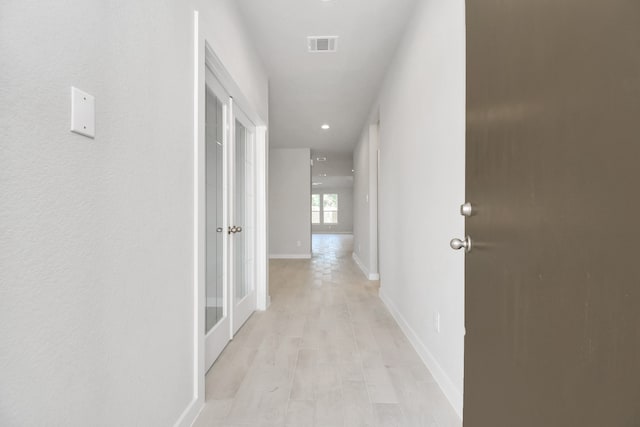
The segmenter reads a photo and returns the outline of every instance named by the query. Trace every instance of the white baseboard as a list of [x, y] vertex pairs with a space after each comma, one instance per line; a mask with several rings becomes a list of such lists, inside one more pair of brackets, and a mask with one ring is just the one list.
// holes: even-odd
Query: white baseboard
[[370, 273], [367, 267], [365, 266], [364, 265], [355, 252], [352, 253], [352, 258], [368, 280], [379, 280], [379, 274], [377, 273]]
[[402, 330], [429, 370], [454, 409], [460, 419], [462, 419], [463, 403], [463, 394], [453, 382], [415, 332], [397, 309], [394, 304], [385, 294], [382, 287], [379, 292], [379, 296], [386, 306]]
[[311, 259], [313, 255], [309, 254], [270, 254], [269, 257], [271, 259]]
[[181, 415], [174, 425], [174, 427], [191, 427], [204, 407], [204, 402], [200, 399], [194, 399], [189, 403], [187, 407]]
[[352, 256], [353, 260], [367, 278], [368, 278], [369, 274], [368, 269], [362, 262], [359, 258], [355, 251], [354, 253], [353, 251]]

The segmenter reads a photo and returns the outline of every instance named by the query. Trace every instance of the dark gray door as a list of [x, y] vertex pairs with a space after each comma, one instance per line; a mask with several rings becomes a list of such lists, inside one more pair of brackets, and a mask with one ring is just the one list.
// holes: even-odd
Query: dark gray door
[[476, 211], [467, 221], [467, 233], [473, 241], [473, 250], [466, 255], [466, 311], [464, 423], [466, 427], [592, 427], [640, 426], [640, 58], [640, 0], [467, 0], [467, 197]]

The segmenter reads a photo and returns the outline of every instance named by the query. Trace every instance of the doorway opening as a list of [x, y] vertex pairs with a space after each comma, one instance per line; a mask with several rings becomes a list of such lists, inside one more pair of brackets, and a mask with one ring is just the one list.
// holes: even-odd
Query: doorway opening
[[[312, 252], [315, 256], [321, 251], [325, 252], [329, 248], [319, 242], [327, 242], [331, 240], [327, 236], [333, 235], [336, 242], [346, 240], [339, 236], [349, 236], [352, 240], [353, 230], [353, 154], [349, 152], [320, 152], [312, 151], [311, 172], [311, 216]], [[353, 246], [350, 239], [348, 245]]]

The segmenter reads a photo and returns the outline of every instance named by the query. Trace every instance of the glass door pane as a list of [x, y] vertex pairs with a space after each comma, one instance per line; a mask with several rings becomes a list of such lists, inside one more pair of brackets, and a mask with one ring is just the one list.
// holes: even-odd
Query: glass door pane
[[206, 90], [206, 140], [205, 144], [206, 160], [206, 293], [205, 332], [208, 332], [226, 316], [225, 293], [223, 276], [224, 266], [224, 231], [223, 170], [224, 152], [223, 148], [224, 138], [224, 124], [223, 103], [212, 91]]
[[205, 368], [209, 369], [231, 339], [232, 333], [229, 279], [229, 269], [230, 251], [228, 229], [230, 204], [228, 190], [229, 185], [230, 149], [234, 144], [229, 144], [230, 130], [231, 98], [211, 71], [207, 67], [205, 106], [205, 139], [204, 143], [205, 159], [205, 191], [204, 221], [205, 235], [205, 314]]

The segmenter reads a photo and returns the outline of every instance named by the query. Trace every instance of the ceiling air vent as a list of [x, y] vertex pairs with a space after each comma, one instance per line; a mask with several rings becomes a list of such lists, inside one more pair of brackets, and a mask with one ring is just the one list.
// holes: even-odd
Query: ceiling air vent
[[308, 48], [309, 52], [317, 53], [328, 52], [337, 52], [337, 42], [338, 36], [307, 36]]

